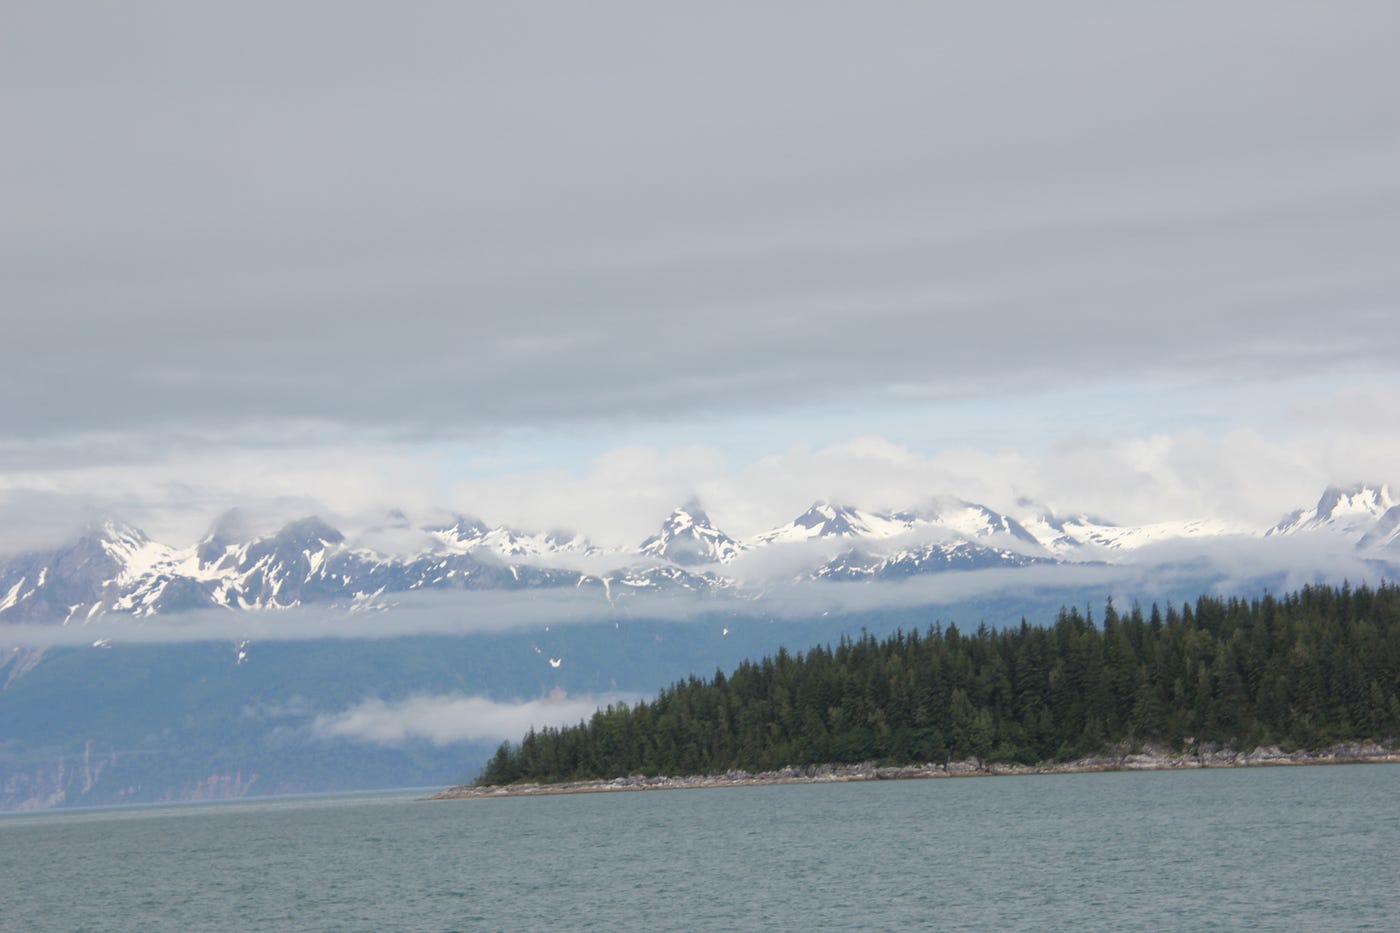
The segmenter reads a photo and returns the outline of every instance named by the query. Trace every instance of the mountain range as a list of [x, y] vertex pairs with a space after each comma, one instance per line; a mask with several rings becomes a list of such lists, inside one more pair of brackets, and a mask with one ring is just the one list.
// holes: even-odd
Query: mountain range
[[110, 613], [144, 616], [201, 609], [262, 610], [317, 604], [352, 608], [385, 605], [393, 594], [421, 590], [524, 590], [565, 586], [597, 591], [610, 600], [638, 592], [741, 590], [780, 578], [787, 580], [894, 580], [945, 571], [1055, 564], [1132, 563], [1144, 547], [1171, 542], [1311, 536], [1385, 562], [1400, 560], [1400, 508], [1385, 485], [1329, 486], [1314, 506], [1289, 513], [1271, 527], [1257, 530], [1210, 519], [1129, 526], [1085, 515], [1060, 516], [1021, 502], [1020, 519], [956, 497], [933, 500], [915, 509], [884, 514], [820, 501], [788, 523], [741, 541], [726, 534], [694, 503], [673, 510], [656, 533], [634, 548], [604, 548], [572, 534], [526, 532], [460, 515], [447, 524], [416, 527], [400, 512], [390, 513], [384, 527], [408, 533], [413, 546], [393, 554], [356, 543], [318, 517], [301, 518], [268, 535], [251, 535], [237, 509], [221, 516], [198, 542], [182, 548], [155, 542], [137, 528], [111, 518], [94, 522], [65, 547], [20, 555], [0, 564], [0, 622], [79, 623]]
[[[113, 518], [96, 521], [66, 545], [0, 561], [0, 810], [436, 785], [468, 780], [500, 743], [491, 721], [568, 699], [650, 695], [669, 683], [786, 649], [939, 624], [1014, 625], [1017, 618], [1048, 622], [1062, 605], [1087, 605], [1109, 597], [1185, 600], [1227, 580], [1233, 594], [1283, 587], [1280, 560], [1308, 567], [1302, 577], [1352, 572], [1394, 579], [1400, 569], [1399, 510], [1384, 486], [1329, 487], [1313, 506], [1295, 510], [1268, 528], [1243, 528], [1216, 521], [1126, 525], [1087, 515], [1057, 515], [1023, 502], [1010, 514], [951, 497], [888, 513], [822, 502], [777, 528], [740, 539], [725, 533], [694, 503], [675, 509], [648, 538], [631, 548], [602, 547], [574, 534], [532, 533], [460, 516], [426, 525], [392, 512], [374, 528], [352, 536], [313, 516], [258, 535], [237, 511], [222, 515], [198, 542], [175, 548]], [[263, 613], [257, 621], [278, 624], [277, 611], [300, 606], [349, 611], [417, 604], [409, 592], [477, 590], [542, 613], [515, 625], [420, 630], [391, 619], [352, 635], [270, 638], [211, 624], [195, 639], [124, 639], [120, 628], [155, 630], [144, 618], [191, 611]], [[100, 618], [106, 624], [52, 640], [27, 641], [35, 626], [79, 625]], [[606, 600], [618, 610], [558, 623], [554, 609]], [[945, 574], [952, 586], [869, 588], [859, 581], [904, 581]], [[1257, 558], [1238, 571], [1211, 561], [1252, 548]], [[702, 596], [686, 601], [628, 599], [649, 592]], [[950, 571], [1005, 568], [979, 580]], [[357, 723], [358, 732], [329, 732], [326, 723]], [[430, 730], [446, 724], [459, 731], [439, 741]], [[931, 604], [918, 601], [945, 588], [954, 595]], [[1315, 558], [1348, 554], [1325, 569]], [[798, 611], [777, 611], [786, 597]]]

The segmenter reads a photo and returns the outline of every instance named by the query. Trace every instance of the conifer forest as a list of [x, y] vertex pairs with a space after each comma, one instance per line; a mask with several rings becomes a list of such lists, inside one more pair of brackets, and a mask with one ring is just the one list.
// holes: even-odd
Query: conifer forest
[[679, 681], [648, 702], [612, 705], [573, 727], [534, 729], [519, 743], [503, 743], [481, 774], [478, 784], [603, 779], [628, 775], [714, 774], [732, 770], [763, 771], [791, 765], [877, 761], [895, 764], [960, 761], [1032, 764], [1087, 756], [1121, 744], [1161, 743], [1179, 750], [1207, 741], [1248, 749], [1277, 744], [1286, 751], [1365, 739], [1393, 744], [1400, 731], [1400, 586], [1309, 586], [1289, 595], [1252, 599], [1204, 597], [1181, 606], [1120, 609], [1110, 601], [1099, 614], [1062, 607], [1053, 623], [964, 632], [954, 625], [857, 638], [742, 663], [731, 673]]

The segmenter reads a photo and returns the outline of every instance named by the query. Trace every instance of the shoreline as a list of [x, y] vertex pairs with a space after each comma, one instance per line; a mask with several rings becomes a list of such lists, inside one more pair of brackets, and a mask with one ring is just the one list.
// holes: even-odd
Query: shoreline
[[944, 764], [877, 766], [873, 764], [791, 766], [768, 772], [729, 771], [723, 774], [649, 777], [638, 775], [600, 780], [484, 786], [460, 785], [444, 789], [426, 800], [449, 800], [594, 793], [897, 780], [1111, 772], [1116, 771], [1150, 771], [1375, 763], [1400, 763], [1400, 749], [1364, 742], [1340, 744], [1318, 751], [1284, 752], [1276, 746], [1261, 747], [1244, 754], [1228, 746], [1206, 745], [1196, 752], [1174, 752], [1150, 743], [1136, 753], [1106, 754], [1065, 762], [1034, 765], [980, 764], [974, 759]]

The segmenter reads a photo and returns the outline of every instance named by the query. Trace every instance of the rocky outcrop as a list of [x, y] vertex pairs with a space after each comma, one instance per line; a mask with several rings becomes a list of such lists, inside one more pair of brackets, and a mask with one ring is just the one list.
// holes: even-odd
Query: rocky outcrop
[[44, 649], [19, 646], [12, 646], [0, 650], [0, 690], [9, 688], [13, 682], [34, 668], [44, 657]]
[[1339, 744], [1320, 750], [1296, 750], [1286, 753], [1277, 745], [1257, 747], [1248, 751], [1242, 751], [1231, 746], [1217, 743], [1204, 743], [1179, 752], [1155, 744], [1146, 744], [1136, 750], [1121, 748], [1111, 750], [1109, 754], [1087, 758], [1064, 764], [1051, 765], [1046, 770], [1094, 771], [1101, 770], [1167, 770], [1171, 769], [1380, 762], [1400, 762], [1400, 751], [1392, 741], [1388, 746], [1366, 741]]
[[859, 764], [791, 766], [775, 771], [753, 773], [739, 770], [719, 774], [671, 777], [636, 775], [605, 780], [542, 784], [528, 783], [500, 786], [461, 785], [438, 792], [432, 800], [672, 789], [679, 789], [983, 776], [1132, 771], [1380, 762], [1400, 763], [1400, 746], [1361, 742], [1340, 744], [1321, 750], [1284, 752], [1276, 746], [1260, 747], [1245, 753], [1226, 745], [1206, 744], [1181, 753], [1150, 744], [1134, 749], [1124, 747], [1109, 749], [1104, 754], [1071, 761], [1030, 765], [985, 763], [974, 760], [899, 766], [879, 766], [869, 762]]
[[192, 785], [169, 792], [162, 799], [166, 801], [200, 801], [234, 799], [248, 796], [259, 777], [257, 773], [250, 773], [246, 775], [241, 771], [230, 773], [216, 773], [196, 782]]

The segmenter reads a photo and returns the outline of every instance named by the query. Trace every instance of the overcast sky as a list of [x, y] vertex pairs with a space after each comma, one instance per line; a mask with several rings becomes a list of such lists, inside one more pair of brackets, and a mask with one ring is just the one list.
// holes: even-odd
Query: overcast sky
[[735, 533], [752, 533], [824, 496], [893, 508], [932, 493], [962, 494], [1008, 509], [1019, 495], [1135, 521], [1215, 512], [1260, 522], [1315, 498], [1324, 482], [1400, 480], [1400, 56], [1400, 7], [1389, 0], [866, 4], [543, 4], [134, 3], [11, 5], [0, 42], [0, 281], [6, 361], [0, 376], [0, 548], [15, 549], [53, 534], [84, 507], [114, 510], [166, 537], [191, 536], [229, 504], [351, 518], [393, 506], [469, 510], [495, 521], [568, 526], [631, 544], [691, 494]]

